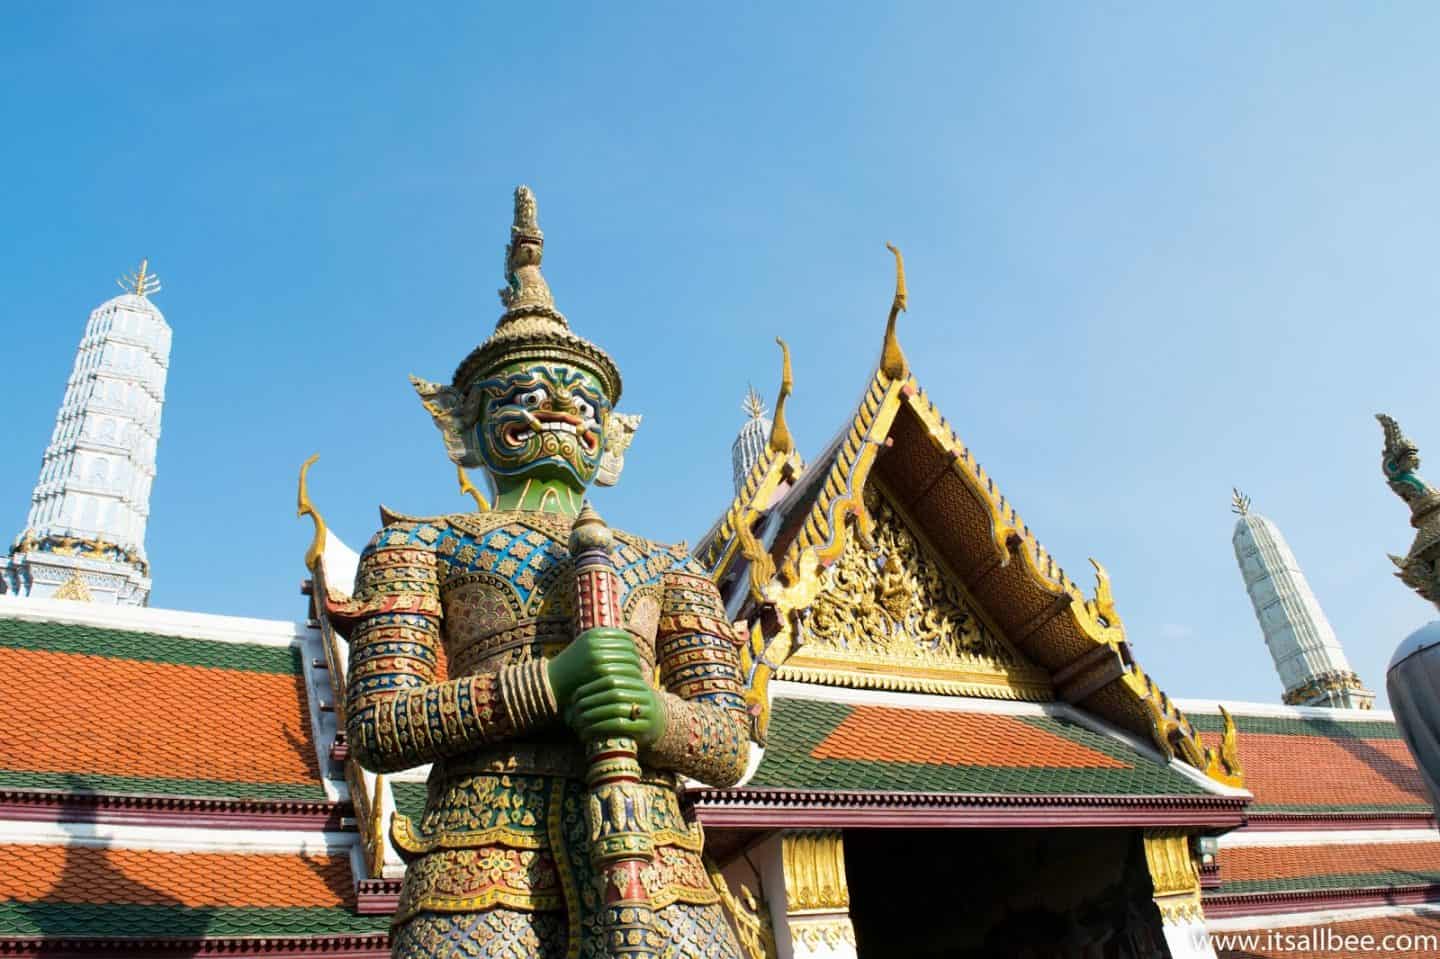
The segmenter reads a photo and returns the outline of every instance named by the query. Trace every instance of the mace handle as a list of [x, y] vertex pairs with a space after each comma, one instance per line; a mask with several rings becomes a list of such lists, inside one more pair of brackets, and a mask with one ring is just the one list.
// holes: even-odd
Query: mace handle
[[[606, 952], [615, 959], [655, 959], [662, 943], [654, 928], [654, 916], [641, 874], [653, 856], [653, 841], [648, 831], [648, 812], [635, 739], [617, 736], [586, 742], [590, 855], [599, 879]], [[587, 502], [576, 519], [569, 543], [574, 565], [576, 634], [595, 628], [624, 626], [619, 604], [623, 588], [612, 557], [613, 534]]]

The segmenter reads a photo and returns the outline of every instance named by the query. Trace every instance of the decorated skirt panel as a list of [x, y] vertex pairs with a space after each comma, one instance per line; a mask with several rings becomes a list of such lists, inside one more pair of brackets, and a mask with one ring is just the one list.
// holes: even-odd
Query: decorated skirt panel
[[[594, 916], [599, 907], [589, 855], [589, 837], [585, 814], [587, 796], [583, 782], [552, 777], [528, 776], [474, 776], [443, 786], [430, 802], [419, 828], [397, 815], [391, 836], [409, 861], [396, 920], [399, 924], [422, 912], [455, 913], [481, 911], [497, 907], [538, 912], [561, 910], [580, 920]], [[676, 903], [710, 904], [719, 899], [700, 858], [703, 836], [700, 825], [683, 821], [673, 787], [649, 784], [651, 834], [655, 841], [655, 856], [641, 876], [654, 908]]]
[[[552, 826], [560, 814], [558, 807], [572, 792], [584, 796], [584, 785], [578, 776], [500, 773], [465, 773], [464, 769], [488, 764], [480, 759], [464, 763], [437, 764], [431, 773], [425, 810], [418, 822], [398, 813], [392, 821], [392, 842], [407, 861], [436, 850], [501, 846], [518, 849], [548, 849], [553, 841]], [[698, 852], [704, 843], [700, 824], [686, 821], [679, 807], [674, 776], [653, 770], [642, 781], [646, 794], [646, 829], [658, 844], [672, 845]], [[534, 754], [538, 765], [567, 766], [583, 775], [583, 758], [578, 747], [556, 745], [545, 747], [522, 746], [517, 752]]]
[[[421, 913], [397, 930], [393, 959], [593, 959], [607, 959], [602, 931], [591, 923], [582, 923], [578, 934], [573, 934], [567, 915], [557, 912], [531, 912], [497, 908], [480, 913]], [[655, 915], [660, 954], [675, 959], [742, 959], [743, 954], [719, 905], [676, 904], [658, 910]]]

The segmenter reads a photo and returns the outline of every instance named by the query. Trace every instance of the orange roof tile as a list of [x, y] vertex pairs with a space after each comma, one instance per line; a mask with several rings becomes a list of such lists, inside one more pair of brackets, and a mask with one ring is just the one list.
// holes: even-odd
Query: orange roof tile
[[[1432, 914], [1411, 914], [1350, 921], [1278, 928], [1214, 933], [1212, 939], [1220, 959], [1334, 959], [1338, 956], [1363, 956], [1367, 959], [1435, 959], [1440, 956], [1440, 917]], [[1361, 946], [1362, 937], [1369, 937], [1370, 946]]]
[[928, 710], [920, 723], [915, 710], [895, 707], [858, 706], [811, 751], [812, 758], [983, 767], [1127, 769], [1129, 765], [1115, 758], [1009, 715]]
[[15, 844], [0, 846], [0, 901], [185, 906], [330, 907], [348, 906], [353, 901], [351, 871], [347, 857], [341, 854], [201, 853]]
[[[1222, 883], [1332, 875], [1356, 875], [1401, 872], [1433, 873], [1440, 868], [1440, 837], [1433, 841], [1362, 844], [1341, 843], [1297, 846], [1252, 846], [1223, 848], [1219, 857]], [[1417, 882], [1430, 882], [1429, 876], [1417, 876]]]
[[5, 727], [24, 734], [0, 737], [0, 769], [58, 773], [79, 772], [128, 777], [211, 780], [256, 783], [319, 783], [301, 676], [121, 659], [90, 655], [0, 647], [0, 700]]
[[[1256, 807], [1279, 806], [1428, 806], [1428, 799], [1420, 776], [1403, 741], [1397, 738], [1367, 738], [1306, 736], [1240, 732], [1238, 743], [1239, 755], [1245, 769], [1245, 786], [1256, 795]], [[1207, 746], [1218, 748], [1221, 736], [1209, 731], [1202, 736]]]

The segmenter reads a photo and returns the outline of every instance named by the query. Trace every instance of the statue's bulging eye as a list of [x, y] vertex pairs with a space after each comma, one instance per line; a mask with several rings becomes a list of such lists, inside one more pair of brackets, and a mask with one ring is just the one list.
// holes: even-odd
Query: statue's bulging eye
[[533, 410], [539, 408], [544, 401], [548, 398], [548, 394], [544, 388], [538, 388], [522, 393], [517, 398], [518, 403], [527, 409]]
[[589, 401], [579, 396], [573, 397], [573, 406], [577, 414], [582, 418], [588, 421], [595, 420], [596, 416], [596, 409]]

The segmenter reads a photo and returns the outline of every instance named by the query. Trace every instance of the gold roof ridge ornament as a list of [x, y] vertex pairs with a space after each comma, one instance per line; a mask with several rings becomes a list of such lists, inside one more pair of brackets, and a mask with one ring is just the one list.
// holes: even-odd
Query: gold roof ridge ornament
[[899, 344], [896, 330], [898, 314], [903, 311], [907, 311], [908, 300], [902, 252], [895, 246], [887, 241], [886, 246], [894, 255], [896, 266], [896, 279], [895, 292], [888, 318], [883, 345], [880, 368], [892, 380], [904, 379], [909, 373], [908, 362]]
[[1389, 486], [1411, 509], [1411, 525], [1418, 531], [1407, 555], [1403, 558], [1393, 555], [1389, 557], [1397, 568], [1396, 576], [1425, 599], [1440, 607], [1440, 491], [1421, 478], [1418, 471], [1421, 464], [1418, 448], [1404, 433], [1395, 419], [1384, 413], [1377, 413], [1376, 417], [1383, 429], [1382, 470]]
[[1232, 499], [1231, 510], [1238, 515], [1245, 516], [1249, 514], [1251, 499], [1236, 487], [1232, 487]]
[[147, 298], [151, 295], [160, 291], [161, 287], [158, 276], [148, 271], [148, 258], [142, 258], [141, 264], [135, 273], [124, 275], [116, 280], [117, 285], [126, 293]]
[[782, 353], [782, 378], [777, 400], [768, 444], [770, 449], [778, 453], [789, 453], [794, 451], [794, 442], [786, 418], [786, 403], [793, 391], [793, 375], [790, 352], [788, 346], [782, 338], [776, 336], [776, 343], [780, 346]]
[[323, 554], [327, 539], [327, 527], [321, 515], [314, 506], [308, 494], [308, 471], [319, 458], [318, 452], [305, 460], [300, 468], [297, 492], [297, 519], [308, 515], [314, 523], [314, 530], [311, 543], [306, 552], [304, 562], [307, 569], [314, 572]]

